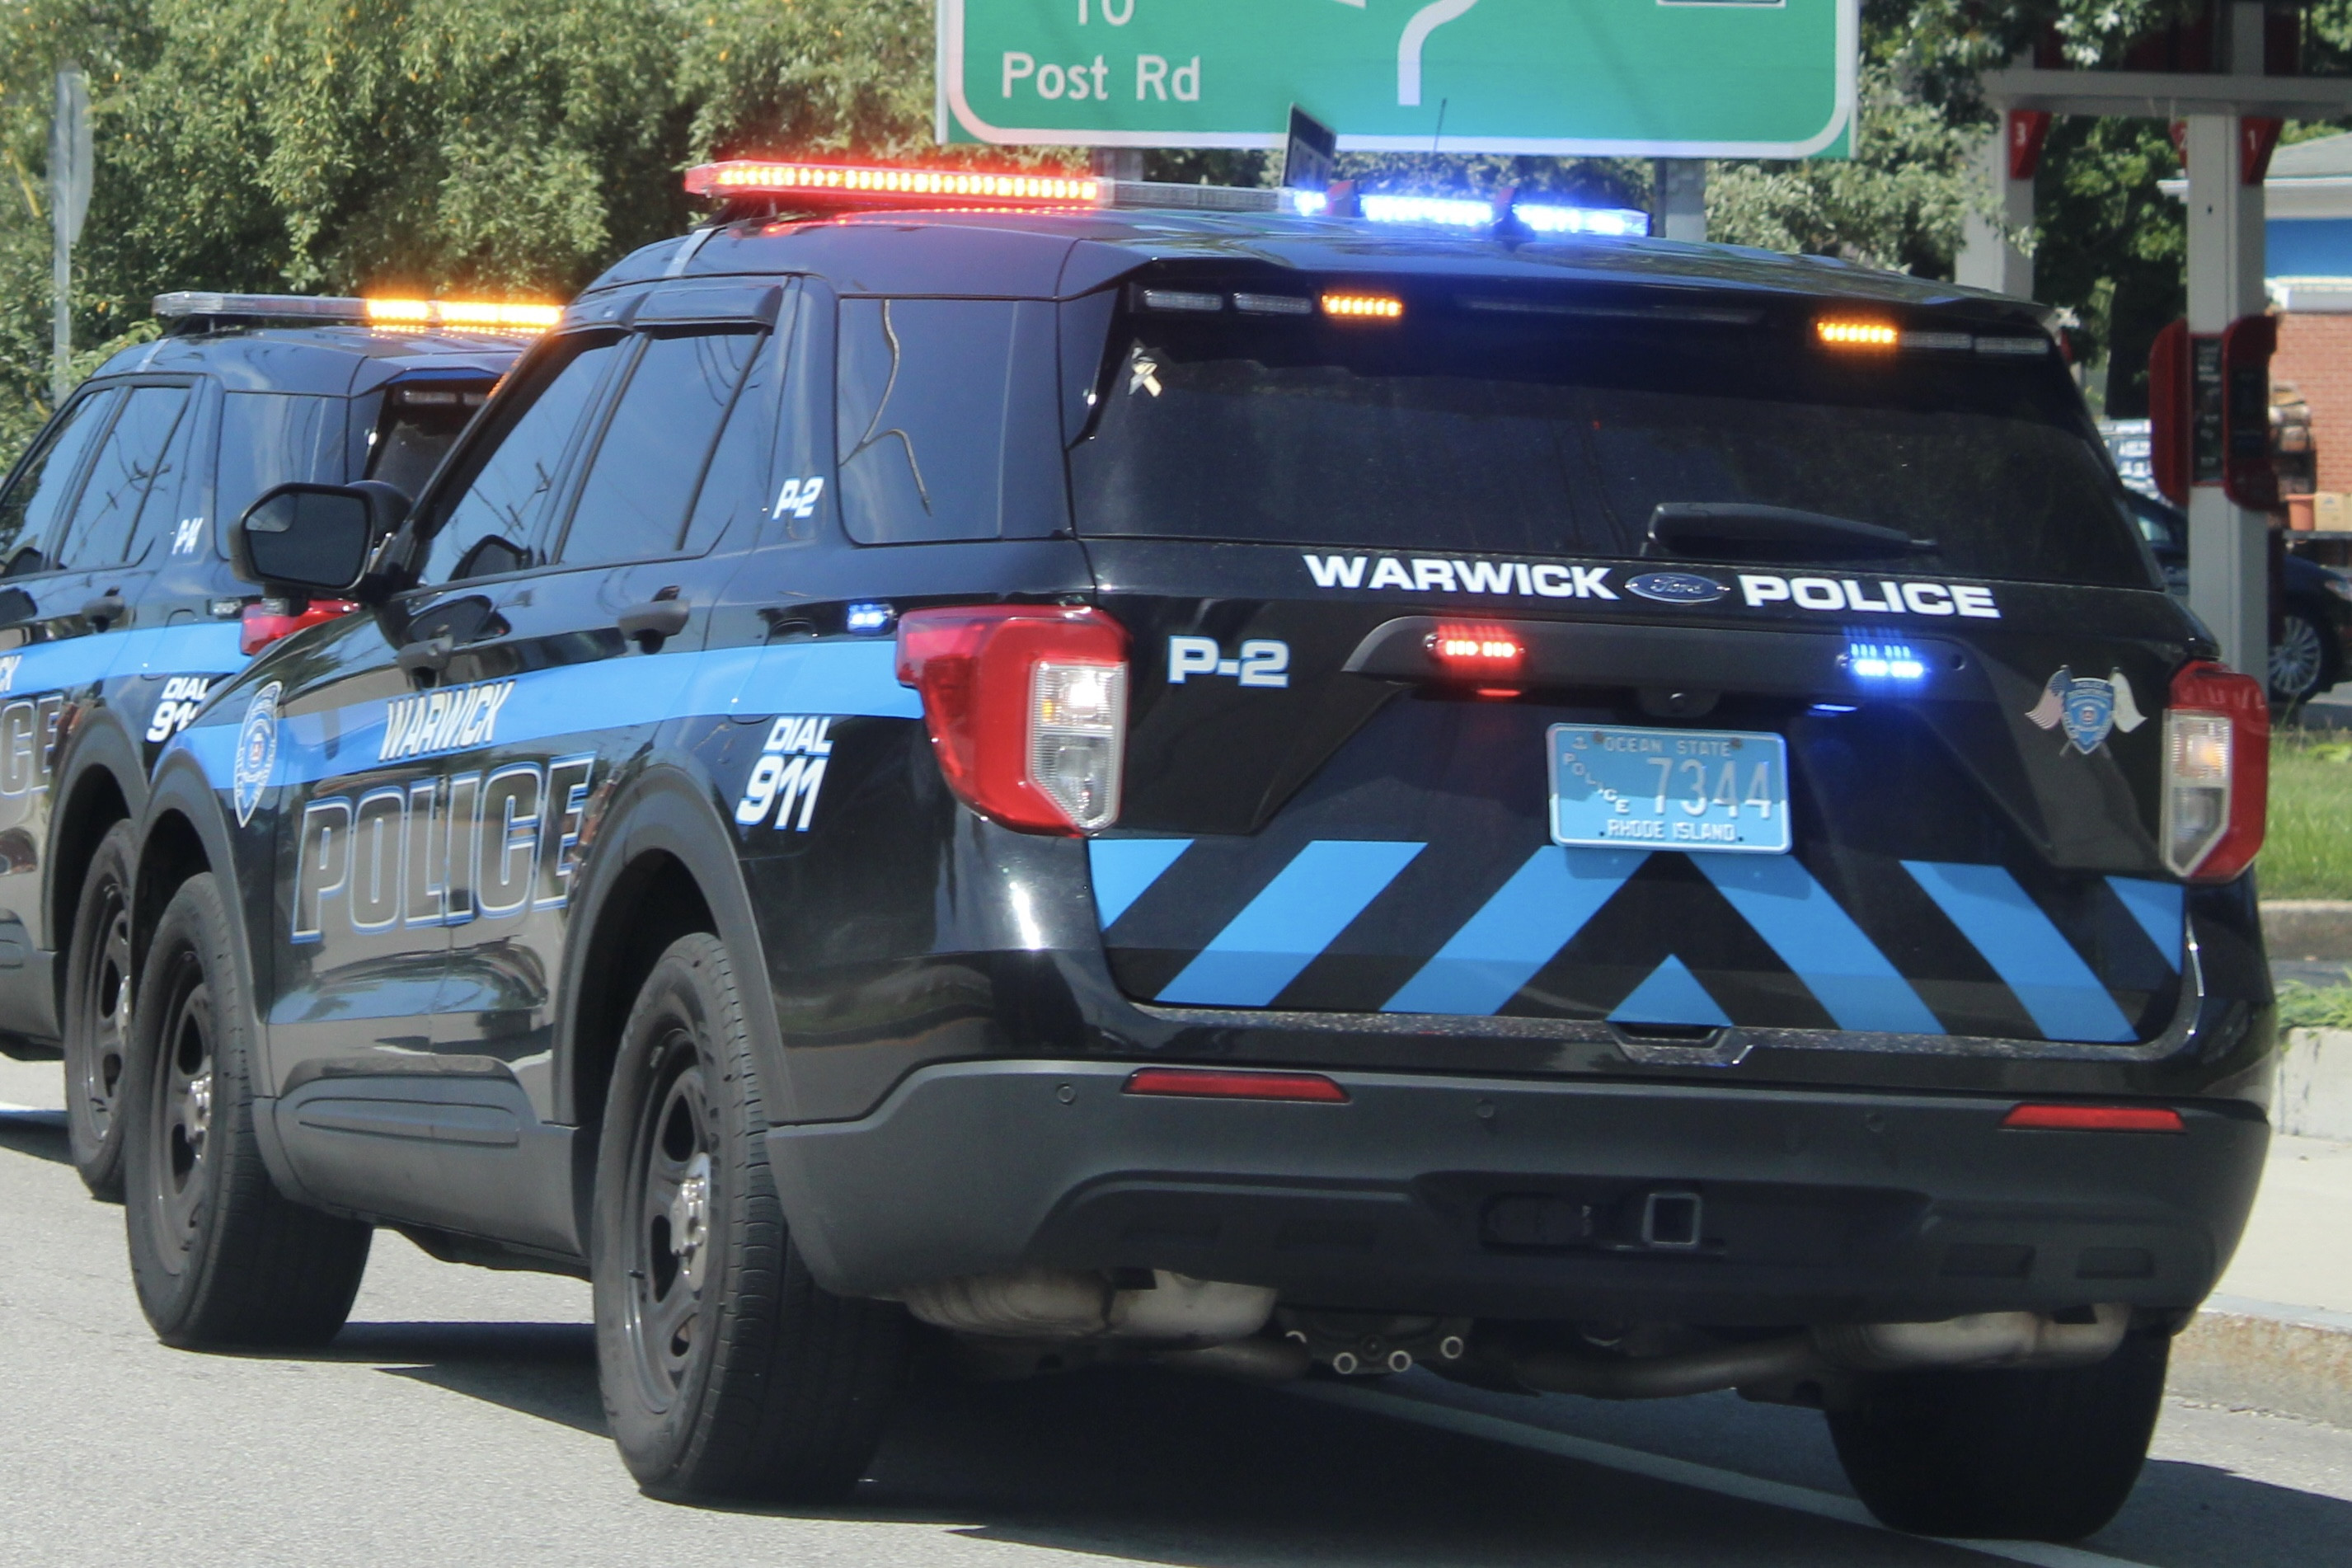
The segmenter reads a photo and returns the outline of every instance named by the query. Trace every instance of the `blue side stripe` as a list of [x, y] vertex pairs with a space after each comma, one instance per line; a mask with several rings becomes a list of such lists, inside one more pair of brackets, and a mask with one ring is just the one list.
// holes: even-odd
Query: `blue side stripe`
[[2169, 967], [2179, 970], [2185, 940], [2185, 892], [2179, 884], [2109, 876], [2105, 881], [2150, 939]]
[[95, 634], [29, 645], [13, 653], [19, 661], [9, 685], [13, 693], [27, 694], [96, 681], [116, 675], [221, 674], [241, 668], [247, 660], [239, 648], [240, 627], [236, 623], [205, 622]]
[[1648, 858], [1647, 850], [1564, 849], [1549, 845], [1539, 848], [1384, 1005], [1385, 1012], [1489, 1016], [1497, 1011], [1580, 931]]
[[1612, 1021], [1628, 1023], [1729, 1026], [1732, 1022], [1677, 956], [1669, 955], [1609, 1016]]
[[1805, 867], [1792, 857], [1697, 855], [1688, 857], [1814, 994], [1840, 1028], [1925, 1034], [1945, 1033], [1940, 1022], [1897, 970]]
[[2134, 1038], [2130, 1026], [2108, 993], [2060, 931], [2005, 868], [1996, 866], [1904, 861], [1906, 870], [1991, 965], [2049, 1039], [2117, 1042]]
[[[858, 641], [624, 657], [524, 673], [499, 716], [497, 742], [508, 744], [694, 717], [794, 713], [920, 718], [920, 697], [896, 680], [894, 645], [887, 641]], [[310, 782], [375, 766], [388, 704], [379, 698], [333, 710], [290, 716], [282, 721], [274, 784]], [[244, 703], [235, 700], [179, 737], [217, 784], [229, 781]]]
[[1097, 839], [1088, 841], [1089, 862], [1099, 926], [1107, 931], [1192, 845], [1192, 839]]
[[1415, 842], [1319, 840], [1307, 845], [1160, 994], [1160, 1002], [1229, 1006], [1265, 1006], [1373, 900], [1424, 846]]

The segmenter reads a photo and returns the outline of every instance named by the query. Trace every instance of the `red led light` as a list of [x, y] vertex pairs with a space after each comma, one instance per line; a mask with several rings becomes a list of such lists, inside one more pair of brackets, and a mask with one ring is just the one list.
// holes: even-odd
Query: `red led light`
[[2019, 1104], [2003, 1119], [2003, 1128], [2034, 1130], [2176, 1133], [2186, 1131], [2184, 1120], [2177, 1110], [2163, 1107], [2060, 1104]]
[[1322, 1075], [1248, 1070], [1160, 1068], [1139, 1069], [1128, 1079], [1123, 1092], [1139, 1095], [1322, 1103], [1346, 1103], [1349, 1098], [1339, 1083]]
[[1481, 674], [1504, 673], [1517, 668], [1526, 649], [1516, 637], [1497, 626], [1441, 625], [1428, 638], [1429, 651], [1444, 665], [1465, 673]]
[[1002, 205], [1002, 209], [1090, 208], [1101, 204], [1104, 183], [1089, 177], [1055, 174], [834, 165], [765, 160], [733, 160], [696, 166], [684, 176], [688, 193], [717, 199], [767, 195], [793, 197], [811, 206], [917, 205], [930, 208], [977, 201]]

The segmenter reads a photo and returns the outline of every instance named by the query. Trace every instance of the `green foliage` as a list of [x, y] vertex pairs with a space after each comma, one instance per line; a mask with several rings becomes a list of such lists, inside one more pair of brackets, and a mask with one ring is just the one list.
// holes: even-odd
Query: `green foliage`
[[2287, 1028], [2352, 1029], [2352, 969], [2347, 969], [2345, 984], [2315, 986], [2292, 980], [2278, 988], [2279, 1027]]
[[2276, 899], [2352, 900], [2352, 745], [2323, 737], [2328, 733], [2283, 730], [2275, 733], [2273, 745], [2267, 834], [2258, 869], [2263, 896]]

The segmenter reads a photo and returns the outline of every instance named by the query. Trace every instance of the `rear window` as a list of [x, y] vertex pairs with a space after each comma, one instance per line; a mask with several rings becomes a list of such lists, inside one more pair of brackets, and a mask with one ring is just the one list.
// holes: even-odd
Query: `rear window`
[[[1553, 306], [1522, 299], [1407, 298], [1402, 320], [1335, 321], [1311, 310], [1312, 288], [1293, 281], [1282, 298], [1246, 294], [1250, 315], [1224, 290], [1158, 294], [1192, 309], [1124, 309], [1115, 317], [1091, 426], [1070, 453], [1076, 518], [1085, 534], [1503, 553], [1641, 556], [1654, 509], [1672, 503], [1735, 503], [1799, 510], [1895, 529], [1933, 544], [1893, 569], [2102, 585], [2149, 587], [2148, 569], [2105, 458], [2072, 384], [2054, 358], [1956, 352], [1841, 353], [1814, 345], [1808, 322], [1738, 310], [1661, 312]], [[1884, 555], [1851, 563], [1864, 570], [1890, 570]]]
[[395, 384], [388, 390], [377, 426], [371, 434], [365, 478], [392, 484], [413, 500], [417, 498], [445, 455], [488, 396], [489, 384], [436, 382], [419, 384]]

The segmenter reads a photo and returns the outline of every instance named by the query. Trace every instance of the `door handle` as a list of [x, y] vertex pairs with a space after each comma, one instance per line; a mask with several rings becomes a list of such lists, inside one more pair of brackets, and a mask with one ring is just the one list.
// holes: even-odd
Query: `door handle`
[[446, 634], [402, 647], [395, 655], [397, 666], [413, 679], [428, 685], [445, 672], [456, 648], [455, 640]]
[[624, 635], [635, 642], [644, 652], [656, 652], [666, 640], [681, 633], [689, 622], [690, 605], [677, 598], [657, 598], [620, 612], [615, 623]]
[[81, 616], [93, 630], [103, 632], [128, 614], [128, 606], [118, 589], [110, 589], [103, 595], [87, 601], [81, 608]]

